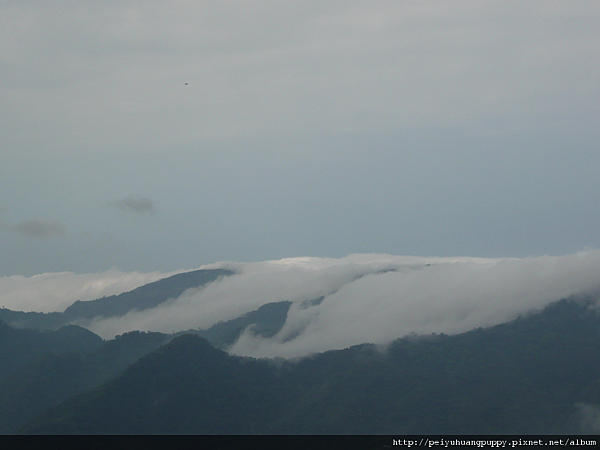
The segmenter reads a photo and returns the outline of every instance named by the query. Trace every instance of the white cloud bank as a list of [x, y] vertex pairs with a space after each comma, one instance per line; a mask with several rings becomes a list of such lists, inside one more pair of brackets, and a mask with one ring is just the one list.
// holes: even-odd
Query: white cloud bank
[[88, 301], [111, 295], [115, 295], [132, 290], [140, 286], [183, 271], [164, 273], [155, 272], [147, 273], [134, 272], [128, 273], [114, 268], [104, 272], [88, 274], [76, 274], [71, 272], [47, 273], [26, 277], [20, 275], [0, 277], [0, 306], [19, 311], [26, 311], [49, 312], [62, 311], [77, 300]]
[[[442, 333], [452, 334], [501, 323], [533, 310], [538, 310], [552, 302], [572, 295], [600, 292], [600, 251], [589, 251], [561, 257], [546, 256], [517, 259], [411, 257], [372, 254], [354, 255], [339, 259], [323, 258], [296, 258], [254, 263], [221, 262], [203, 268], [221, 267], [236, 270], [237, 274], [223, 278], [200, 289], [188, 291], [174, 301], [150, 310], [130, 313], [123, 317], [97, 320], [89, 328], [106, 339], [130, 330], [149, 330], [166, 332], [209, 327], [218, 322], [235, 318], [267, 303], [288, 300], [293, 302], [284, 326], [278, 334], [268, 339], [254, 336], [249, 328], [231, 348], [232, 353], [257, 357], [295, 357], [367, 342], [382, 344], [411, 333]], [[308, 301], [325, 296], [319, 305], [310, 305]]]

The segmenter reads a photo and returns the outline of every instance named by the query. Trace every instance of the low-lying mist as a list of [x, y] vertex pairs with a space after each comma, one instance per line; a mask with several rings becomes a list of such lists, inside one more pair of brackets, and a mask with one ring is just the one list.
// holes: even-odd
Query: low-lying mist
[[[600, 251], [589, 251], [560, 257], [502, 258], [498, 259], [415, 257], [369, 254], [351, 255], [341, 259], [321, 258], [290, 258], [277, 261], [250, 263], [220, 262], [202, 268], [224, 268], [234, 270], [237, 274], [222, 278], [200, 289], [189, 290], [178, 298], [150, 310], [130, 313], [123, 317], [97, 320], [87, 326], [105, 339], [132, 330], [172, 332], [197, 328], [205, 329], [219, 322], [233, 319], [269, 303], [287, 300], [292, 302], [285, 324], [278, 334], [269, 338], [254, 335], [251, 328], [247, 329], [230, 349], [232, 353], [256, 357], [296, 357], [367, 342], [382, 344], [411, 333], [423, 334], [436, 333], [454, 334], [511, 320], [522, 314], [540, 309], [554, 301], [574, 295], [596, 293], [600, 287]], [[323, 296], [322, 302], [310, 302]]]
[[[204, 269], [223, 268], [236, 272], [197, 289], [192, 289], [152, 309], [131, 312], [122, 317], [98, 318], [90, 323], [80, 323], [106, 339], [132, 330], [157, 331], [168, 333], [200, 328], [207, 329], [221, 321], [231, 320], [271, 302], [292, 301], [284, 326], [278, 333], [268, 338], [253, 333], [252, 327], [247, 328], [229, 350], [236, 354], [257, 357], [296, 357], [367, 342], [383, 344], [411, 333], [421, 334], [440, 333], [453, 334], [506, 322], [531, 311], [539, 310], [554, 301], [574, 295], [600, 293], [600, 251], [587, 251], [561, 257], [547, 256], [523, 258], [417, 257], [374, 254], [358, 254], [340, 258], [295, 258], [253, 263], [222, 262], [200, 267]], [[23, 277], [15, 276], [0, 278], [0, 305], [19, 311], [62, 311], [76, 300], [89, 300], [123, 292], [176, 273], [127, 273], [112, 269], [102, 273], [78, 275], [69, 272]]]

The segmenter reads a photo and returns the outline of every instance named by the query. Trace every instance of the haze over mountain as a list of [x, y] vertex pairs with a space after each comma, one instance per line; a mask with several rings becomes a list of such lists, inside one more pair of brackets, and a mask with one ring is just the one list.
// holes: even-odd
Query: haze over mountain
[[[412, 333], [420, 334], [439, 333], [454, 334], [502, 323], [532, 311], [538, 311], [552, 302], [580, 294], [596, 295], [600, 290], [600, 251], [587, 251], [561, 257], [505, 258], [501, 259], [414, 257], [371, 254], [353, 255], [343, 258], [295, 258], [253, 263], [222, 262], [202, 267], [199, 271], [176, 275], [154, 284], [160, 286], [195, 274], [203, 274], [202, 282], [190, 281], [182, 290], [162, 293], [161, 301], [146, 299], [146, 306], [142, 306], [143, 297], [117, 310], [112, 306], [119, 297], [76, 303], [64, 312], [44, 315], [42, 319], [61, 316], [63, 321], [55, 324], [76, 323], [107, 339], [134, 330], [169, 333], [194, 330], [235, 354], [258, 357], [296, 357], [364, 343], [384, 344]], [[122, 295], [123, 299], [136, 297], [147, 286]], [[2, 310], [0, 316], [7, 318], [15, 312]], [[64, 319], [77, 309], [87, 312]], [[45, 293], [40, 290], [39, 297], [42, 304]], [[31, 290], [36, 280], [32, 277]]]

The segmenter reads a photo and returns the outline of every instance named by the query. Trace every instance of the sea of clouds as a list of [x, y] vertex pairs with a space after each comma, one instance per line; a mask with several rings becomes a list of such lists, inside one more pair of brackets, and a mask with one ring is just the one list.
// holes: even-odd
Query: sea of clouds
[[[367, 342], [382, 344], [411, 333], [423, 334], [436, 333], [454, 334], [506, 322], [526, 313], [539, 310], [550, 303], [573, 295], [588, 294], [597, 295], [600, 291], [600, 251], [586, 251], [566, 256], [547, 256], [523, 258], [419, 257], [366, 254], [349, 255], [343, 258], [292, 258], [254, 263], [220, 262], [200, 268], [224, 268], [236, 271], [234, 275], [223, 277], [201, 288], [189, 290], [177, 298], [148, 310], [131, 312], [119, 318], [100, 318], [84, 326], [106, 339], [133, 330], [171, 332], [199, 328], [205, 329], [221, 321], [233, 319], [269, 303], [287, 300], [292, 302], [285, 324], [278, 334], [270, 338], [255, 336], [249, 327], [230, 349], [231, 353], [256, 357], [296, 357]], [[27, 278], [8, 277], [0, 280], [0, 299], [16, 308], [18, 294], [25, 293], [24, 304], [35, 310], [35, 300], [40, 302], [40, 310], [65, 305], [77, 296], [81, 299], [121, 292], [170, 274], [127, 274], [114, 270], [92, 275], [48, 274]], [[6, 288], [7, 281], [14, 282], [15, 289]], [[324, 297], [320, 303], [310, 301]]]

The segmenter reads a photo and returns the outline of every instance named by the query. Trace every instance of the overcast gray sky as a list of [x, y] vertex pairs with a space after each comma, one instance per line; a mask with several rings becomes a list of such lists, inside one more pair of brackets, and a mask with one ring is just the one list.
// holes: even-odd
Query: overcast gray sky
[[598, 148], [600, 124], [600, 2], [570, 0], [338, 1], [123, 1], [54, 2], [4, 0], [0, 5], [0, 276], [67, 271], [78, 273], [105, 271], [114, 266], [127, 271], [171, 271], [224, 260], [253, 261], [299, 256], [341, 257], [351, 253], [386, 253], [400, 255], [508, 257], [568, 254], [600, 246], [600, 152]]

